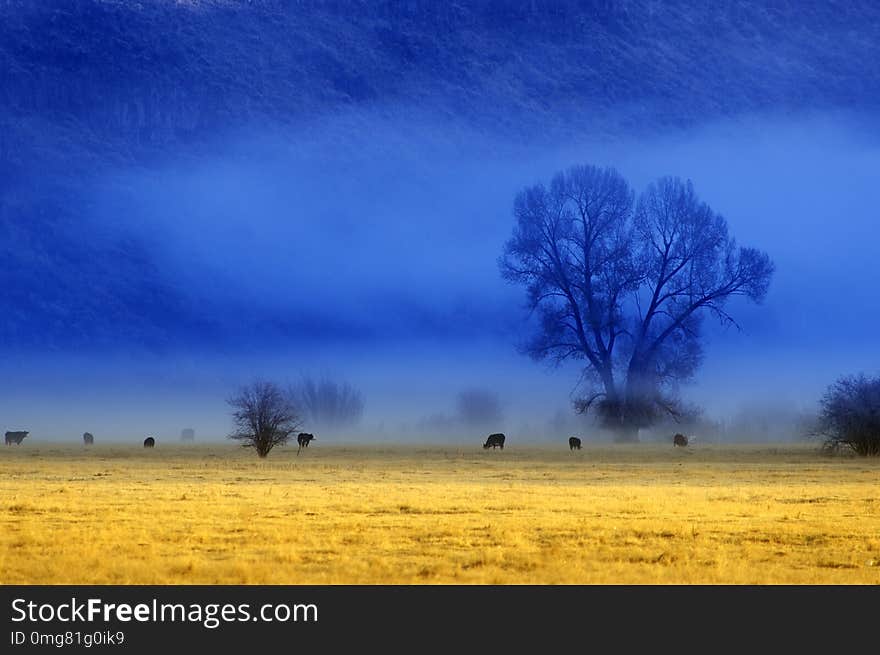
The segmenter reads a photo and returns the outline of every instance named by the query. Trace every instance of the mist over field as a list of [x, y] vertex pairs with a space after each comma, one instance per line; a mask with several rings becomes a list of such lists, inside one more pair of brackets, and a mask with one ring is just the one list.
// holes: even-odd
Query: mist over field
[[[877, 373], [880, 360], [876, 190], [880, 168], [880, 11], [871, 3], [780, 3], [776, 9], [735, 1], [707, 11], [687, 3], [534, 2], [517, 9], [494, 1], [441, 8], [435, 3], [303, 3], [295, 10], [274, 2], [146, 2], [135, 5], [97, 0], [78, 3], [9, 3], [0, 8], [0, 282], [0, 429], [29, 429], [34, 440], [74, 440], [87, 430], [104, 440], [137, 441], [147, 434], [176, 442], [183, 427], [195, 427], [198, 441], [224, 438], [230, 428], [226, 396], [256, 376], [293, 384], [307, 376], [347, 381], [362, 392], [365, 406], [360, 423], [318, 435], [329, 442], [407, 440], [474, 443], [501, 429], [515, 442], [561, 440], [574, 433], [599, 438], [593, 421], [574, 414], [571, 394], [580, 372], [576, 361], [552, 368], [516, 352], [533, 326], [522, 289], [502, 280], [497, 260], [512, 231], [515, 194], [574, 164], [613, 166], [639, 191], [663, 175], [692, 179], [697, 195], [726, 218], [738, 243], [767, 251], [777, 268], [763, 304], [732, 303], [741, 330], [707, 319], [704, 363], [680, 393], [714, 421], [739, 427], [706, 439], [789, 439], [831, 380], [844, 373]], [[487, 390], [499, 407], [491, 425], [465, 420], [457, 400], [468, 389]]]

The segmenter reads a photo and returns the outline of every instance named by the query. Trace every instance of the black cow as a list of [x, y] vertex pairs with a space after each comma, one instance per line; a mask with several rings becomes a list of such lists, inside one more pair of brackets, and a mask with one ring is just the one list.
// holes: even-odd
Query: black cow
[[680, 433], [676, 433], [673, 438], [673, 443], [674, 447], [680, 446], [681, 447], [686, 447], [688, 444], [688, 438], [684, 435]]
[[308, 447], [310, 442], [311, 441], [316, 439], [312, 433], [298, 433], [297, 442], [300, 449], [303, 448]]
[[143, 444], [144, 448], [153, 448], [155, 445], [155, 439], [152, 437], [148, 437], [144, 440]]
[[570, 437], [568, 443], [569, 441], [570, 450], [578, 449], [579, 450], [581, 449], [582, 445], [581, 439], [577, 437]]
[[94, 438], [92, 434], [86, 431], [83, 435], [83, 439], [84, 445], [89, 446], [94, 444]]
[[23, 440], [28, 436], [29, 432], [27, 431], [6, 431], [5, 434], [5, 443], [7, 446], [13, 444], [20, 445]]
[[496, 447], [500, 447], [503, 451], [505, 439], [505, 435], [501, 433], [496, 433], [488, 436], [486, 443], [483, 446], [484, 449], [493, 448], [493, 451]]

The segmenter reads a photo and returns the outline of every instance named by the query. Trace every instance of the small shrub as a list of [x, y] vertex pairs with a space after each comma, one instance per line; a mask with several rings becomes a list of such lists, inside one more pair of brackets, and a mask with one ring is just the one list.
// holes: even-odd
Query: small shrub
[[818, 423], [818, 434], [824, 438], [824, 450], [832, 454], [847, 447], [857, 454], [863, 456], [880, 456], [880, 377], [870, 378], [863, 375], [842, 377], [829, 387], [820, 402], [820, 411]]
[[228, 438], [241, 441], [243, 446], [254, 448], [260, 458], [265, 458], [275, 445], [285, 445], [292, 435], [300, 426], [300, 419], [288, 394], [284, 393], [277, 384], [269, 382], [257, 381], [239, 389], [227, 402], [233, 409], [232, 415], [235, 430]]

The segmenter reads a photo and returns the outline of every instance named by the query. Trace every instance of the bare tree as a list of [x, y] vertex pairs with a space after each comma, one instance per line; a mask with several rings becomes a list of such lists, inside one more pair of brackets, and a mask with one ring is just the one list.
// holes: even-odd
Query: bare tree
[[880, 456], [880, 376], [873, 378], [860, 375], [840, 378], [829, 387], [820, 402], [820, 412], [818, 422], [818, 434], [825, 438], [825, 446], [830, 452], [845, 446], [861, 456]]
[[287, 443], [291, 435], [300, 428], [300, 420], [289, 394], [285, 394], [275, 383], [258, 381], [242, 387], [227, 402], [233, 409], [232, 413], [235, 430], [228, 438], [241, 441], [244, 447], [253, 447], [261, 458], [265, 458], [274, 446]]
[[725, 306], [730, 297], [743, 296], [758, 303], [764, 299], [774, 268], [768, 256], [756, 249], [739, 247], [728, 233], [726, 220], [697, 198], [690, 182], [665, 177], [647, 188], [637, 201], [626, 180], [614, 169], [578, 166], [555, 175], [549, 189], [540, 184], [523, 190], [514, 202], [515, 229], [499, 261], [504, 278], [526, 287], [529, 308], [540, 316], [540, 328], [524, 349], [535, 359], [549, 359], [557, 364], [569, 359], [583, 359], [582, 394], [575, 403], [579, 412], [594, 410], [622, 442], [638, 440], [638, 428], [648, 426], [664, 415], [678, 415], [681, 410], [675, 393], [678, 383], [691, 378], [701, 361], [700, 326], [706, 313], [735, 325]]
[[310, 423], [323, 427], [336, 428], [356, 425], [362, 417], [364, 409], [364, 403], [362, 394], [350, 384], [346, 382], [339, 383], [325, 378], [320, 380], [309, 377], [305, 377], [292, 391], [296, 403]]
[[458, 417], [465, 426], [486, 427], [499, 424], [502, 419], [502, 413], [500, 403], [496, 394], [484, 389], [468, 389], [459, 393], [457, 397], [457, 403]]

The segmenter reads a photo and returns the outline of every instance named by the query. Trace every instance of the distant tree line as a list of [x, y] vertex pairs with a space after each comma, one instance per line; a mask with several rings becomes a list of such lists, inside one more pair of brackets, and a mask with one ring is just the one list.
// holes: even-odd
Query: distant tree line
[[504, 420], [504, 414], [501, 401], [497, 393], [485, 388], [474, 387], [461, 390], [455, 396], [453, 412], [437, 412], [424, 417], [417, 423], [416, 427], [420, 432], [448, 434], [459, 433], [463, 430], [474, 430], [499, 429]]
[[314, 425], [329, 428], [349, 427], [356, 424], [361, 420], [364, 410], [364, 401], [361, 392], [347, 382], [339, 382], [324, 378], [317, 380], [308, 376], [292, 389], [293, 401], [302, 413], [303, 419]]

